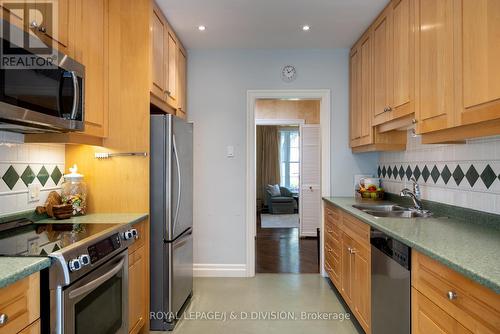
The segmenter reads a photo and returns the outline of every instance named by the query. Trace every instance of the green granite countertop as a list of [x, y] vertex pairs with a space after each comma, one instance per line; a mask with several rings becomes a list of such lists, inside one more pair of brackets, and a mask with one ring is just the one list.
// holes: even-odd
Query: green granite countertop
[[46, 257], [0, 257], [0, 289], [15, 282], [50, 266], [51, 262], [50, 258]]
[[416, 250], [437, 260], [449, 267], [500, 294], [500, 229], [494, 227], [473, 222], [467, 222], [449, 218], [387, 218], [375, 217], [352, 207], [352, 205], [361, 202], [353, 197], [326, 197], [324, 200], [355, 216], [359, 219], [402, 242]]
[[[50, 257], [0, 257], [0, 288], [6, 286], [32, 274], [50, 266], [51, 262]], [[95, 214], [89, 214], [68, 219], [62, 220], [57, 220], [49, 218], [35, 221], [35, 224], [129, 224], [133, 225], [146, 219], [149, 214], [139, 213], [112, 213], [106, 214], [97, 213]]]
[[54, 219], [50, 218], [37, 221], [36, 220], [36, 224], [130, 224], [132, 225], [140, 222], [144, 220], [148, 217], [148, 214], [142, 213], [94, 213], [82, 216], [78, 216], [67, 219], [59, 220]]

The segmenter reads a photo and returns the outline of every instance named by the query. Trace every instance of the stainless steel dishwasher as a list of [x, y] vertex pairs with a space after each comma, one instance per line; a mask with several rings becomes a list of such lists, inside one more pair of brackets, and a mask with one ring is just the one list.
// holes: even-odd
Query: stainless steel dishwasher
[[411, 274], [410, 270], [411, 248], [396, 240], [382, 232], [372, 228], [371, 233], [371, 287], [372, 295], [371, 299], [372, 325], [372, 334], [411, 334]]

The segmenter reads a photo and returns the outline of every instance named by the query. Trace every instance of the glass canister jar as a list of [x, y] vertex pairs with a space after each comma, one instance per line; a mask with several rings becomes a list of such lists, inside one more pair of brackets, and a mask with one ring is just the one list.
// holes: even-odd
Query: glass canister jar
[[85, 215], [87, 208], [87, 187], [83, 180], [84, 175], [77, 173], [77, 167], [76, 163], [73, 167], [69, 168], [70, 172], [69, 174], [64, 175], [64, 181], [62, 185], [61, 195], [63, 204], [71, 204], [73, 208], [73, 216]]

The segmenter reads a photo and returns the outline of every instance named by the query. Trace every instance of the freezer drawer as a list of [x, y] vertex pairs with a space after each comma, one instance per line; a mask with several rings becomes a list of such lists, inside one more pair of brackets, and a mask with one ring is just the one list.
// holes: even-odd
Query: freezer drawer
[[171, 244], [172, 250], [171, 254], [172, 258], [171, 285], [171, 298], [172, 312], [177, 313], [180, 311], [183, 305], [192, 292], [193, 286], [193, 242], [192, 231], [189, 231]]

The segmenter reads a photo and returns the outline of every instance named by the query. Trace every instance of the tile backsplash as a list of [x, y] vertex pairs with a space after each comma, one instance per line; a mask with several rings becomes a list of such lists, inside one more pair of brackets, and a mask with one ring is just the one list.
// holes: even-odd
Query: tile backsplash
[[423, 199], [494, 213], [500, 214], [500, 136], [469, 140], [464, 144], [428, 145], [421, 144], [420, 137], [413, 137], [409, 130], [407, 149], [402, 152], [391, 152], [381, 153], [379, 161], [378, 174], [386, 191], [398, 194], [403, 187], [412, 188], [410, 178], [414, 177], [421, 187]]
[[[35, 208], [37, 205], [43, 205], [50, 191], [54, 190], [59, 191], [63, 180], [65, 156], [65, 146], [62, 144], [13, 144], [0, 142], [0, 215], [8, 214]], [[40, 190], [39, 200], [31, 202], [28, 199], [28, 185], [33, 182], [38, 183]]]

